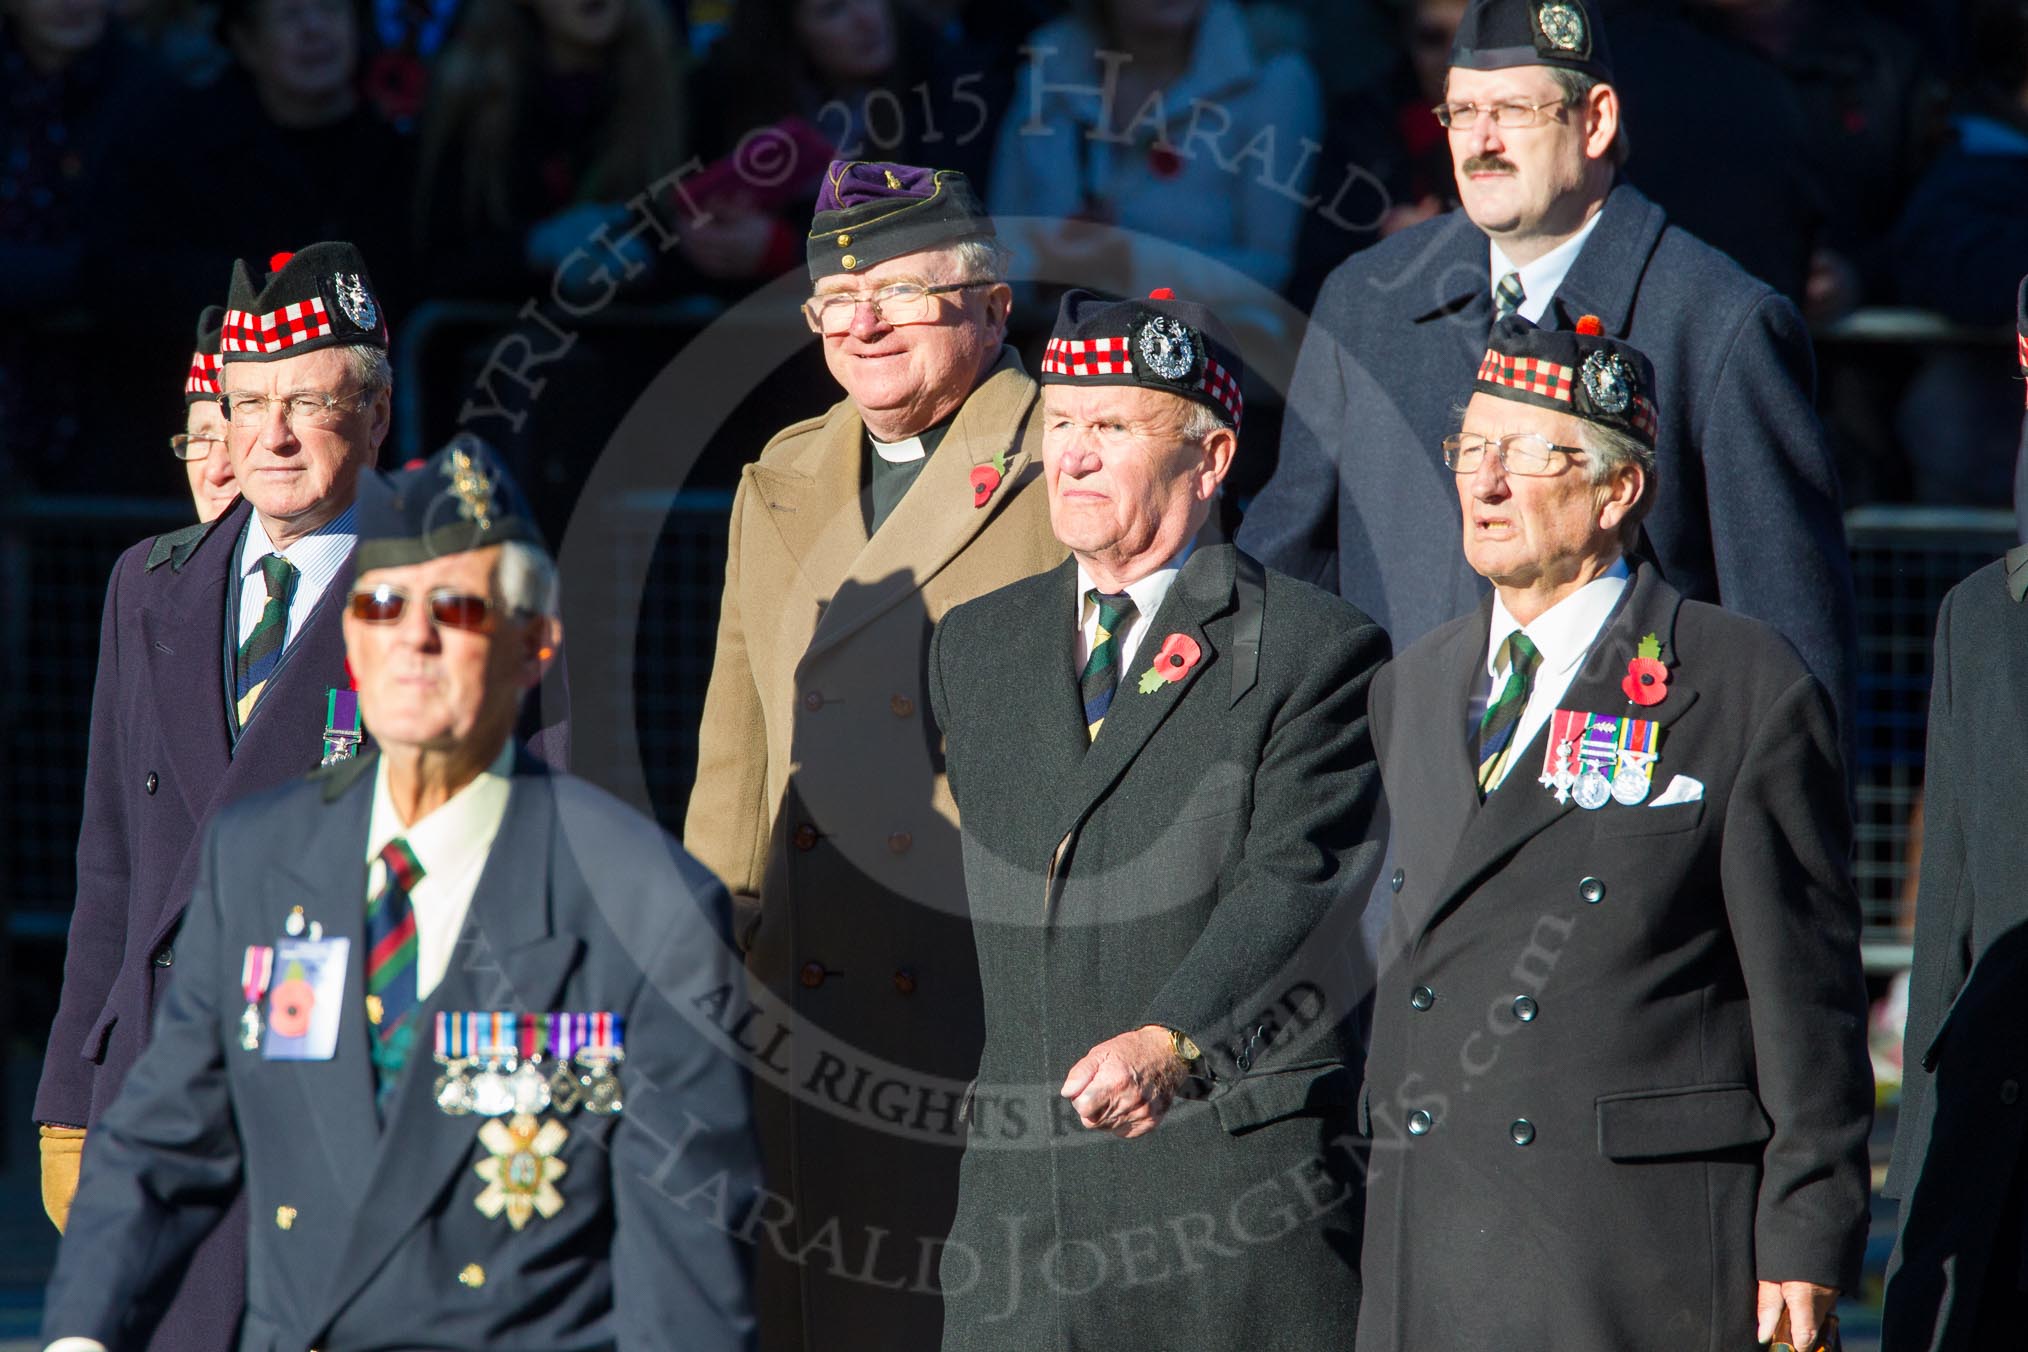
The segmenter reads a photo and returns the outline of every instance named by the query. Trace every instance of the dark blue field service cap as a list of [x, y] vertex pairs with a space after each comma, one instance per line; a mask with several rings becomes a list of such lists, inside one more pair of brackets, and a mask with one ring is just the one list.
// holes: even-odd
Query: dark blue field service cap
[[808, 266], [812, 281], [842, 272], [856, 272], [892, 258], [970, 238], [995, 235], [995, 228], [964, 173], [891, 163], [835, 160], [827, 168], [807, 244]]
[[1243, 366], [1236, 347], [1222, 321], [1204, 304], [1180, 300], [1167, 287], [1154, 290], [1146, 300], [1112, 300], [1085, 289], [1066, 292], [1039, 371], [1039, 384], [1136, 386], [1176, 394], [1210, 406], [1238, 429], [1243, 409]]
[[1474, 0], [1459, 26], [1450, 57], [1450, 66], [1479, 70], [1494, 70], [1539, 65], [1559, 67], [1583, 73], [1603, 82], [1612, 82], [1611, 60], [1605, 36], [1593, 0]]
[[363, 474], [358, 495], [356, 571], [408, 566], [455, 553], [516, 541], [546, 547], [528, 504], [495, 451], [481, 437], [461, 432], [431, 457], [387, 474]]

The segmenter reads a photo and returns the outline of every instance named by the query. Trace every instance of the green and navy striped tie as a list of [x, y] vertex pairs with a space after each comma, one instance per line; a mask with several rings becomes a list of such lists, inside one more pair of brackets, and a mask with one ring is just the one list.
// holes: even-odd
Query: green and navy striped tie
[[1479, 766], [1477, 779], [1481, 798], [1499, 786], [1511, 765], [1516, 731], [1532, 691], [1532, 679], [1541, 660], [1541, 653], [1523, 631], [1515, 630], [1504, 641], [1496, 665], [1507, 665], [1509, 674], [1498, 695], [1488, 705], [1479, 725]]
[[1092, 648], [1079, 679], [1089, 739], [1095, 740], [1117, 689], [1119, 670], [1119, 633], [1138, 611], [1129, 593], [1124, 592], [1109, 594], [1092, 587], [1085, 598], [1097, 607], [1098, 620]]
[[235, 703], [239, 722], [244, 725], [253, 710], [267, 681], [279, 663], [284, 646], [289, 594], [298, 571], [283, 556], [271, 553], [261, 559], [260, 566], [267, 593], [267, 597], [255, 627], [239, 647], [235, 667]]

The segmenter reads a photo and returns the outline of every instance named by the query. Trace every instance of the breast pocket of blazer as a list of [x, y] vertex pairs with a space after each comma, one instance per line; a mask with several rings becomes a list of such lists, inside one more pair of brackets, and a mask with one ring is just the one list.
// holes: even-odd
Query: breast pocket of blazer
[[1700, 825], [1705, 809], [1705, 800], [1699, 799], [1692, 802], [1656, 807], [1645, 805], [1627, 807], [1612, 802], [1598, 812], [1597, 837], [1601, 839], [1670, 834], [1688, 831]]

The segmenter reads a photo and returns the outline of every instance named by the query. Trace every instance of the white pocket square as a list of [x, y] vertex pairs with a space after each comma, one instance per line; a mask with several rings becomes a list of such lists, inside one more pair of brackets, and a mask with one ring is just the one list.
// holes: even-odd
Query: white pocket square
[[1701, 801], [1705, 789], [1700, 780], [1683, 775], [1675, 775], [1661, 795], [1650, 802], [1649, 806], [1655, 808]]

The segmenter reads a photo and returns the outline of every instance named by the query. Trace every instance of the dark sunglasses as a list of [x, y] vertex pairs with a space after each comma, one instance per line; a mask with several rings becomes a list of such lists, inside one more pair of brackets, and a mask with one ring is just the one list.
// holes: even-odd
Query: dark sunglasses
[[[431, 618], [439, 626], [466, 631], [482, 631], [487, 629], [493, 604], [485, 598], [444, 588], [429, 592], [426, 598]], [[411, 593], [393, 586], [384, 584], [373, 588], [356, 590], [349, 594], [349, 608], [352, 618], [367, 623], [383, 624], [398, 622], [405, 612]]]

